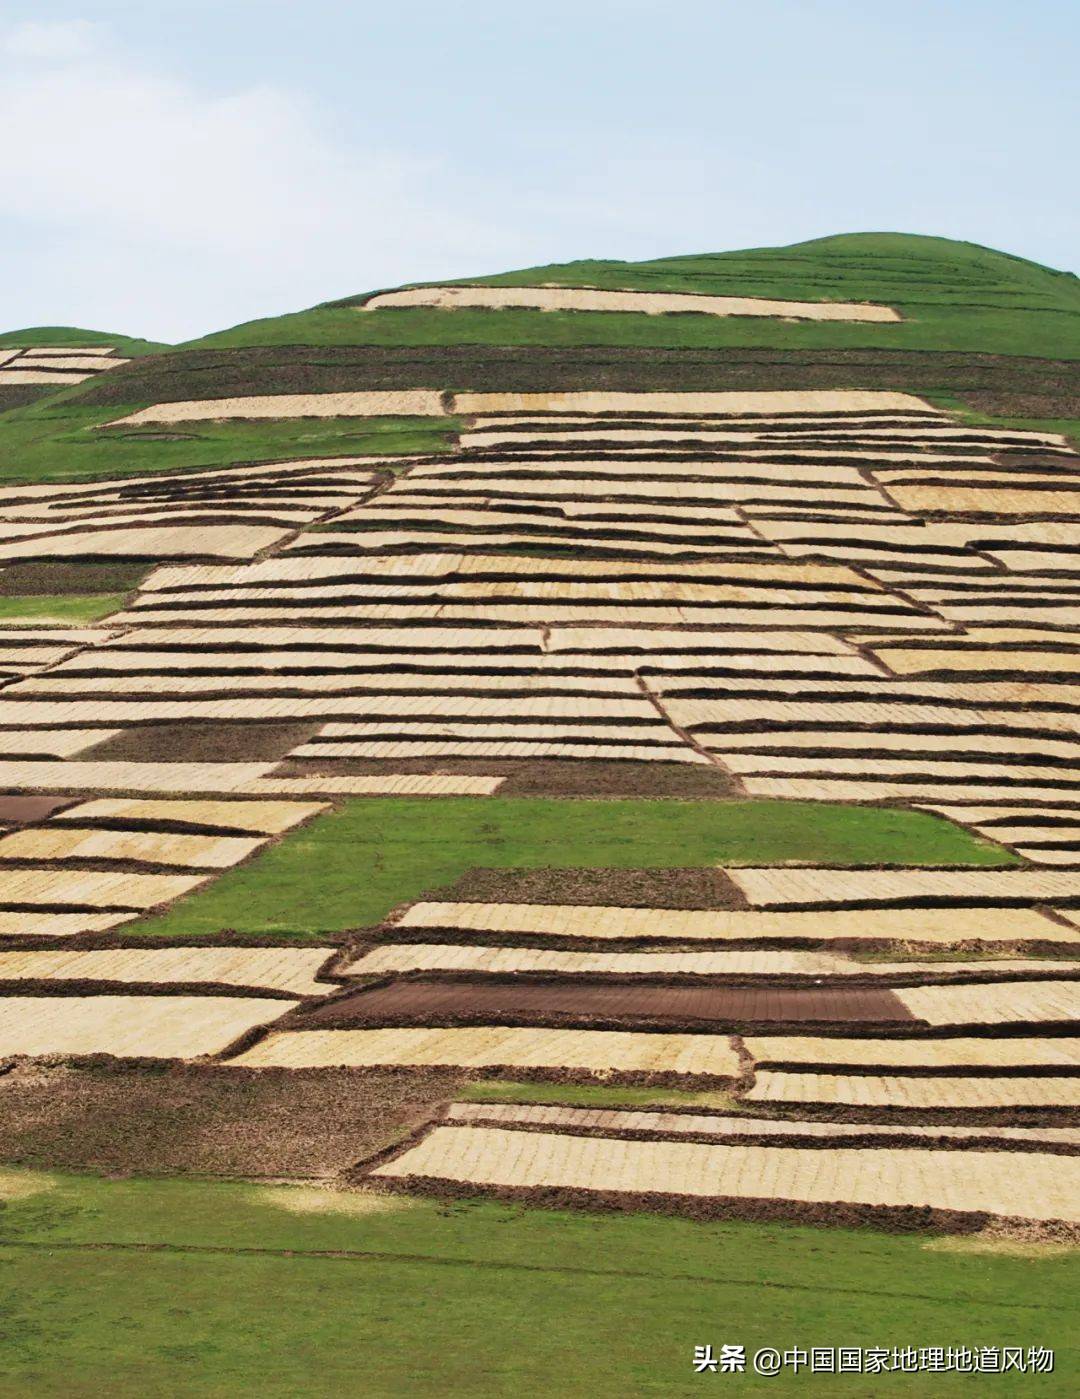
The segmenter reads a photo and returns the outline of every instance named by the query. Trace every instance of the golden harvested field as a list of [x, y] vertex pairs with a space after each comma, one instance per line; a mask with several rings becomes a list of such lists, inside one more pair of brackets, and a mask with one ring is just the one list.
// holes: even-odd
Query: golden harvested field
[[288, 992], [296, 996], [324, 995], [334, 988], [315, 980], [315, 974], [327, 959], [327, 948], [234, 948], [208, 947], [117, 948], [101, 950], [0, 951], [0, 982], [23, 980], [127, 982], [147, 985], [157, 983], [221, 984]]
[[[1080, 1064], [1080, 1040], [1065, 1038], [1034, 1038], [1008, 1039], [948, 1038], [937, 1040], [916, 1040], [853, 1038], [818, 1038], [794, 1036], [747, 1036], [744, 1042], [747, 1051], [757, 1064], [785, 1064], [949, 1068], [999, 1068]], [[966, 989], [981, 992], [991, 988], [980, 986]]]
[[114, 820], [119, 821], [178, 822], [263, 835], [280, 834], [326, 809], [325, 804], [277, 801], [213, 801], [100, 799], [70, 807], [64, 814], [64, 821]]
[[827, 390], [746, 392], [620, 392], [584, 390], [540, 393], [456, 393], [452, 400], [452, 412], [463, 415], [539, 413], [616, 414], [679, 414], [692, 417], [803, 413], [812, 414], [870, 412], [915, 412], [929, 415], [936, 412], [923, 399], [904, 393], [852, 390], [835, 391]]
[[740, 1070], [737, 1056], [726, 1036], [520, 1028], [494, 1025], [475, 1028], [300, 1031], [272, 1034], [229, 1062], [242, 1066], [303, 1068], [307, 1067], [392, 1065], [569, 1070], [589, 1075], [660, 1073], [691, 1076], [736, 1077]]
[[109, 931], [139, 917], [137, 912], [83, 913], [59, 913], [21, 910], [17, 911], [0, 909], [0, 936], [21, 936], [65, 938], [85, 933]]
[[[971, 941], [1008, 942], [1031, 940], [1077, 944], [1076, 932], [1031, 909], [965, 907], [874, 909], [872, 913], [840, 909], [817, 912], [773, 912], [761, 910], [674, 910], [575, 905], [452, 903], [422, 901], [409, 907], [397, 921], [400, 927], [435, 927], [466, 931], [616, 939], [720, 941], [745, 940], [873, 940], [947, 945]], [[728, 873], [739, 882], [748, 871], [734, 868]]]
[[94, 870], [65, 869], [61, 866], [14, 867], [3, 874], [3, 900], [8, 903], [45, 906], [81, 905], [91, 908], [124, 910], [144, 909], [178, 897], [205, 882], [206, 875], [152, 874]]
[[86, 859], [131, 860], [171, 866], [223, 869], [243, 859], [261, 846], [261, 839], [152, 832], [90, 830], [66, 826], [23, 830], [0, 838], [0, 861]]
[[694, 1135], [731, 1136], [761, 1136], [767, 1138], [806, 1137], [842, 1141], [844, 1137], [894, 1135], [940, 1139], [944, 1135], [959, 1141], [984, 1139], [990, 1141], [1010, 1140], [1019, 1144], [1080, 1145], [1080, 1127], [976, 1127], [947, 1124], [920, 1125], [904, 1122], [901, 1127], [858, 1123], [837, 1123], [752, 1117], [745, 1114], [724, 1116], [707, 1113], [592, 1109], [548, 1105], [470, 1102], [450, 1104], [445, 1115], [445, 1121], [494, 1125], [511, 1124], [609, 1132], [646, 1132], [671, 1137]]
[[1080, 982], [1033, 981], [1015, 985], [918, 987], [901, 990], [897, 993], [913, 1014], [935, 1025], [964, 1024], [993, 1024], [1035, 1022], [1080, 1022]]
[[556, 311], [634, 312], [654, 315], [668, 313], [697, 313], [718, 316], [784, 317], [810, 320], [888, 322], [902, 319], [891, 307], [858, 303], [830, 302], [802, 302], [757, 298], [554, 287], [470, 286], [457, 285], [420, 287], [381, 293], [367, 299], [358, 310], [372, 311], [388, 307], [412, 307], [496, 309], [511, 307]]
[[434, 391], [413, 390], [409, 391], [371, 391], [348, 393], [286, 394], [160, 403], [115, 420], [109, 426], [206, 420], [247, 419], [279, 419], [309, 417], [386, 416], [402, 415], [429, 416], [443, 414], [439, 393]]
[[754, 1085], [744, 1096], [746, 1102], [882, 1109], [921, 1109], [1080, 1108], [1080, 1077], [958, 1076], [954, 1077], [882, 1076], [863, 1074], [792, 1073], [763, 1071], [756, 1074]]
[[377, 945], [346, 968], [350, 974], [361, 975], [421, 971], [463, 971], [494, 974], [519, 973], [650, 975], [819, 975], [842, 974], [854, 965], [847, 959], [818, 952], [735, 951], [731, 952], [571, 952], [524, 948], [504, 948], [439, 944], [405, 943]]
[[232, 996], [99, 996], [11, 996], [0, 998], [0, 1055], [95, 1054], [186, 1059], [220, 1053], [235, 1039], [253, 1027], [274, 1020], [289, 1009], [290, 1001]]
[[1035, 1219], [1080, 1220], [1080, 1159], [1027, 1153], [882, 1148], [871, 1152], [837, 1146], [826, 1151], [784, 1147], [708, 1145], [676, 1141], [640, 1142], [491, 1128], [443, 1126], [436, 1129], [402, 1155], [373, 1169], [375, 1179], [398, 1179], [413, 1176], [523, 1189], [543, 1188], [755, 1200], [764, 1199], [819, 1204], [842, 1203], [882, 1207], [920, 1207]]
[[1004, 903], [1014, 900], [1032, 903], [1080, 899], [1080, 870], [1062, 871], [1027, 869], [969, 870], [891, 870], [857, 871], [829, 868], [797, 869], [743, 868], [732, 869], [731, 876], [752, 904], [760, 908], [819, 904], [839, 906], [846, 904], [881, 905], [922, 898], [931, 898], [959, 902], [975, 899]]

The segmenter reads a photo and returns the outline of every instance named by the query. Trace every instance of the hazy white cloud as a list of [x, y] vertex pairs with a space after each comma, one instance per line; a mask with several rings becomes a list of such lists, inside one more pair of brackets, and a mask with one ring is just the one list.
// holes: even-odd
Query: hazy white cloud
[[[304, 99], [268, 85], [219, 95], [150, 71], [106, 45], [74, 47], [82, 26], [23, 25], [7, 34], [6, 52], [20, 60], [0, 89], [0, 179], [8, 218], [22, 225], [20, 243], [31, 245], [30, 264], [5, 297], [4, 323], [79, 322], [166, 338], [186, 338], [242, 319], [299, 308], [310, 302], [424, 275], [443, 276], [505, 254], [508, 238], [454, 199], [452, 174], [427, 159], [381, 147], [377, 129], [358, 151], [339, 146]], [[63, 67], [38, 64], [50, 36], [55, 56], [63, 47], [58, 31], [72, 30]]]
[[12, 57], [50, 62], [64, 62], [79, 58], [91, 52], [96, 45], [99, 26], [92, 21], [73, 20], [69, 21], [24, 22], [12, 27], [3, 40], [3, 50]]

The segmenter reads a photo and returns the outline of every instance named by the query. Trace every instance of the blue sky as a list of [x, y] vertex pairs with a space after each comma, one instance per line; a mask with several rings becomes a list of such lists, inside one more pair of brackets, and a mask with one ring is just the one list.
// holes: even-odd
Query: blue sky
[[173, 340], [371, 288], [588, 256], [639, 258], [790, 242], [847, 230], [896, 229], [970, 239], [1073, 271], [1080, 267], [1080, 225], [1075, 176], [1080, 8], [1071, 0], [857, 0], [755, 0], [498, 3], [340, 0], [87, 0], [0, 0], [0, 204], [1, 327], [66, 322]]

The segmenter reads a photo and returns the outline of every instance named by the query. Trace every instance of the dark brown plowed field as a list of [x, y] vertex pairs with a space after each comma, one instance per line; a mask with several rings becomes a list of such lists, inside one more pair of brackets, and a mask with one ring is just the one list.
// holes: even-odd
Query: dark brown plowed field
[[657, 761], [643, 761], [545, 760], [532, 763], [520, 763], [498, 790], [500, 796], [552, 796], [581, 797], [604, 796], [670, 798], [721, 797], [739, 794], [738, 782], [717, 765], [695, 765]]
[[120, 760], [166, 762], [242, 762], [271, 761], [282, 757], [317, 731], [319, 724], [252, 721], [244, 722], [200, 721], [130, 726], [85, 752], [82, 757], [92, 760]]
[[624, 869], [620, 868], [571, 868], [505, 869], [476, 867], [438, 891], [440, 900], [454, 902], [507, 903], [687, 909], [742, 909], [748, 904], [730, 877], [721, 869], [697, 868]]
[[74, 798], [28, 795], [0, 796], [0, 825], [35, 823], [46, 819], [54, 813], [74, 804]]
[[0, 1078], [0, 1161], [25, 1166], [124, 1173], [195, 1173], [200, 1175], [321, 1177], [333, 1175], [410, 1134], [461, 1088], [461, 1076], [445, 1071], [257, 1070], [176, 1064], [164, 1070], [103, 1058], [100, 1063], [77, 1066], [60, 1061], [22, 1060]]
[[578, 978], [571, 982], [533, 983], [444, 981], [418, 978], [401, 980], [367, 991], [357, 992], [306, 1011], [294, 1023], [297, 1028], [319, 1029], [373, 1026], [508, 1024], [606, 1026], [624, 1029], [718, 1029], [751, 1024], [834, 1025], [920, 1023], [891, 991], [872, 988], [803, 988], [674, 986], [657, 983], [625, 985]]
[[110, 561], [101, 563], [60, 560], [32, 560], [15, 562], [5, 566], [0, 574], [0, 596], [47, 596], [126, 593], [135, 588], [150, 566], [146, 562], [128, 563]]

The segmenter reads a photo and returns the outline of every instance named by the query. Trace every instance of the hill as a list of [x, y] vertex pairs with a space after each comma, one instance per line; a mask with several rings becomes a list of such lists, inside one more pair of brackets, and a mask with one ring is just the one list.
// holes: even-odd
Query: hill
[[451, 315], [426, 309], [399, 309], [356, 314], [370, 293], [330, 302], [296, 314], [252, 322], [204, 337], [187, 347], [240, 347], [293, 344], [371, 346], [473, 344], [721, 349], [738, 347], [976, 351], [1080, 359], [1080, 281], [1075, 276], [970, 243], [899, 233], [838, 235], [783, 247], [675, 257], [640, 263], [590, 259], [466, 279], [456, 285], [583, 287], [765, 297], [813, 301], [869, 301], [896, 307], [904, 318], [899, 324], [799, 323], [754, 318], [620, 313], [508, 311], [456, 311]]
[[63, 348], [89, 346], [110, 346], [119, 354], [130, 357], [160, 353], [171, 347], [166, 344], [120, 334], [69, 326], [28, 327], [0, 333], [0, 349], [16, 347], [50, 347]]
[[[79, 329], [38, 328], [0, 352], [0, 384], [37, 398], [0, 415], [0, 1259], [19, 1274], [12, 1381], [20, 1393], [62, 1393], [109, 1358], [109, 1393], [225, 1393], [267, 1378], [271, 1393], [341, 1393], [357, 1374], [374, 1394], [546, 1392], [681, 1393], [699, 1343], [797, 1356], [827, 1337], [858, 1357], [978, 1354], [992, 1371], [1045, 1355], [1071, 1393], [1080, 1357], [1065, 1325], [1080, 1287], [1080, 732], [1078, 726], [1080, 458], [1058, 434], [1078, 419], [1075, 279], [984, 248], [897, 235], [858, 235], [784, 248], [627, 264], [588, 261], [359, 297], [153, 354]], [[117, 1372], [116, 1334], [137, 1361]]]
[[[66, 438], [153, 403], [271, 394], [410, 389], [556, 391], [580, 387], [682, 391], [859, 387], [915, 391], [938, 404], [1009, 422], [1071, 433], [1080, 415], [1080, 283], [1075, 276], [972, 244], [903, 234], [851, 234], [778, 248], [671, 258], [650, 262], [580, 261], [479, 277], [452, 286], [498, 288], [552, 286], [680, 295], [760, 297], [824, 305], [869, 303], [901, 318], [885, 321], [791, 319], [780, 316], [573, 310], [392, 308], [364, 309], [371, 292], [284, 316], [247, 323], [156, 354], [132, 350], [133, 362], [88, 384], [50, 396], [21, 420], [5, 417], [10, 441], [37, 473], [58, 460], [51, 444], [62, 416]], [[148, 444], [126, 435], [123, 456], [135, 468], [229, 459], [194, 447], [146, 450]], [[97, 470], [88, 440], [76, 459]], [[245, 452], [259, 453], [251, 432], [242, 435]], [[278, 454], [269, 429], [262, 427], [268, 453]], [[338, 450], [360, 450], [349, 436]]]

